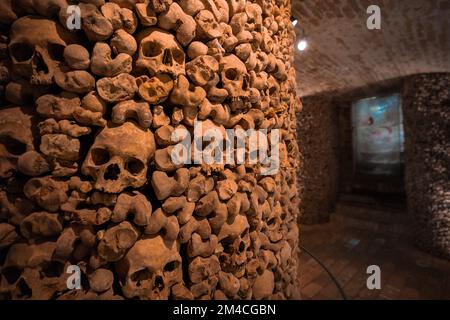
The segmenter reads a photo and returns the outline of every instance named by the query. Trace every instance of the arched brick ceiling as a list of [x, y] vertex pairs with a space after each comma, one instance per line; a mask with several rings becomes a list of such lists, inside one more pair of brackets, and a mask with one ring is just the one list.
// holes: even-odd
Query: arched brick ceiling
[[[382, 81], [419, 73], [442, 72], [450, 72], [450, 0], [293, 0], [293, 14], [299, 21], [296, 29], [298, 36], [302, 27], [308, 42], [308, 49], [302, 52], [296, 50], [296, 65], [300, 96], [308, 96], [331, 91], [343, 92]], [[366, 9], [373, 4], [380, 5], [382, 17], [382, 30], [367, 30], [366, 23], [368, 16]]]

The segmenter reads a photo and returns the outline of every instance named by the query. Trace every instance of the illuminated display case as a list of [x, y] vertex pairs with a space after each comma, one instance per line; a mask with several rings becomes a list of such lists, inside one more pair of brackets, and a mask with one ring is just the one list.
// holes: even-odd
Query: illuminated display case
[[401, 109], [402, 100], [400, 94], [395, 94], [383, 97], [373, 97], [355, 101], [352, 106], [353, 146], [355, 172], [360, 173], [378, 175], [401, 175], [403, 171], [404, 157], [404, 138], [403, 121]]

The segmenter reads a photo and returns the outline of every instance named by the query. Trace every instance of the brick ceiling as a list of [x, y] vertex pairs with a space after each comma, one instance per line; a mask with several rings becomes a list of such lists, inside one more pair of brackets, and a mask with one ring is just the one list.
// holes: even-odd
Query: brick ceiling
[[[441, 72], [450, 72], [450, 0], [293, 0], [293, 14], [299, 21], [296, 28], [298, 39], [303, 28], [309, 47], [303, 52], [296, 50], [296, 65], [298, 81], [298, 89], [301, 96], [308, 96], [331, 91], [344, 92], [383, 81], [418, 73]], [[381, 7], [382, 25], [381, 30], [367, 30], [366, 21], [369, 16], [366, 12], [368, 6], [375, 4]]]

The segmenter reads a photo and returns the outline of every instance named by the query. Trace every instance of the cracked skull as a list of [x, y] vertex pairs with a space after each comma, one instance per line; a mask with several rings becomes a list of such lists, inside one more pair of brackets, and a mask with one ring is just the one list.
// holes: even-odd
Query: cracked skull
[[181, 258], [175, 241], [168, 247], [160, 235], [155, 237], [137, 241], [124, 258], [117, 263], [116, 266], [119, 274], [122, 278], [122, 288], [124, 295], [128, 298], [155, 299], [168, 299], [170, 292], [170, 288], [174, 285], [182, 281], [182, 273]]
[[63, 53], [66, 46], [73, 42], [73, 36], [69, 34], [67, 30], [63, 29], [57, 22], [41, 18], [30, 16], [26, 16], [15, 21], [12, 25], [10, 31], [10, 37], [9, 52], [15, 72], [25, 78], [30, 80], [30, 83], [36, 85], [47, 85], [52, 84], [55, 70], [63, 60]]
[[100, 131], [93, 144], [82, 167], [82, 173], [95, 179], [94, 187], [98, 190], [109, 193], [119, 193], [128, 187], [138, 188], [143, 186], [146, 182], [148, 164], [155, 151], [155, 143], [153, 133], [147, 129], [142, 129], [133, 122], [126, 122], [120, 126], [109, 125]]
[[136, 64], [138, 68], [147, 69], [151, 76], [158, 74], [165, 73], [172, 75], [175, 79], [179, 74], [185, 74], [185, 54], [182, 48], [173, 35], [165, 31], [155, 28], [149, 28], [139, 34], [137, 38], [139, 45], [138, 57]]

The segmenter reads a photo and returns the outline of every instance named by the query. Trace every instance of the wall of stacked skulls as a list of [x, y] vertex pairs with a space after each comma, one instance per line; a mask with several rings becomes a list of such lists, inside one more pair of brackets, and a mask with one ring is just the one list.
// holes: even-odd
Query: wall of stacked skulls
[[329, 221], [330, 215], [334, 210], [336, 200], [338, 191], [339, 161], [339, 149], [338, 108], [331, 99], [324, 96], [313, 96], [302, 99], [302, 111], [297, 116], [297, 130], [298, 142], [301, 155], [301, 159], [298, 171], [298, 184], [300, 203], [300, 209], [299, 222], [306, 224], [324, 223]]
[[421, 248], [436, 255], [450, 259], [450, 186], [449, 182], [450, 172], [450, 74], [429, 74], [413, 76], [406, 80], [403, 95], [403, 107], [405, 134], [406, 185], [408, 210], [413, 217], [415, 230], [414, 239]]
[[[293, 67], [294, 30], [290, 22], [290, 0], [88, 0], [67, 2], [63, 0], [7, 0], [0, 3], [0, 87], [2, 103], [0, 110], [0, 299], [287, 299], [296, 297], [298, 224], [298, 204], [295, 169], [297, 165], [295, 73]], [[176, 165], [169, 155], [176, 142], [170, 137], [176, 128], [185, 128], [192, 132], [195, 119], [208, 128], [229, 128], [280, 130], [280, 169], [275, 175], [262, 176], [257, 165]], [[71, 265], [80, 268], [82, 289], [69, 289], [66, 281], [71, 274], [66, 272]], [[69, 30], [67, 21], [75, 22], [67, 5], [77, 5], [81, 14], [81, 29]]]

